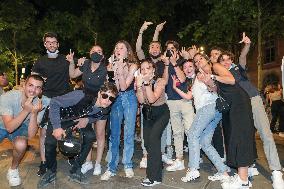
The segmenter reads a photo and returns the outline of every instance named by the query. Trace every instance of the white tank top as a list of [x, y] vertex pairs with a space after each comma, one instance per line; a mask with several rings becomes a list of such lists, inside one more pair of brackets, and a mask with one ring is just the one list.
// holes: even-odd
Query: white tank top
[[192, 87], [192, 94], [194, 99], [194, 103], [196, 110], [197, 110], [205, 106], [210, 104], [214, 104], [217, 98], [218, 98], [217, 94], [213, 92], [209, 92], [206, 85], [202, 82], [200, 81], [196, 78]]

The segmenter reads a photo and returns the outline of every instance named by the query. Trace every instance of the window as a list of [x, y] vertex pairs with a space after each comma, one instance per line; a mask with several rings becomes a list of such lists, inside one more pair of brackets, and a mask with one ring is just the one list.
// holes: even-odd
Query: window
[[275, 62], [276, 53], [276, 49], [275, 40], [268, 40], [267, 42], [266, 40], [265, 47], [265, 59], [264, 64], [272, 63]]

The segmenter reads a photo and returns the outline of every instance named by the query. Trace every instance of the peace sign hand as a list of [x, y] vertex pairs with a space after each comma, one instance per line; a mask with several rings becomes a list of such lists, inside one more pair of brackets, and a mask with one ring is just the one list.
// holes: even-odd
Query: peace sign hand
[[70, 51], [68, 55], [66, 55], [66, 60], [71, 63], [72, 62], [74, 62], [74, 57], [73, 59], [74, 55], [74, 52], [71, 51], [71, 48]]

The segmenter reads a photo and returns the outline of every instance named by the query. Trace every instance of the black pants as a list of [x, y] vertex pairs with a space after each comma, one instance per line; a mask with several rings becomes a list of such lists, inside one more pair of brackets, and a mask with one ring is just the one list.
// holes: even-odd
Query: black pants
[[[72, 173], [76, 172], [77, 169], [81, 168], [82, 165], [86, 159], [87, 156], [91, 148], [93, 143], [95, 140], [95, 134], [91, 124], [87, 124], [86, 128], [82, 128], [81, 131], [83, 135], [83, 142], [81, 152], [75, 159], [74, 163], [72, 167], [71, 172]], [[57, 151], [56, 152], [57, 145], [57, 141], [52, 134], [53, 130], [53, 129], [50, 123], [47, 128], [45, 144], [45, 152], [47, 169], [51, 170], [52, 172], [56, 172], [57, 168], [57, 163], [56, 159]]]
[[279, 132], [284, 132], [284, 106], [283, 104], [280, 108], [279, 113]]
[[222, 132], [222, 130], [221, 121], [220, 121], [217, 126], [214, 132], [212, 140], [213, 147], [214, 147], [222, 159], [223, 157], [224, 159], [224, 138]]
[[169, 107], [165, 104], [164, 104], [160, 106], [152, 106], [152, 120], [146, 120], [144, 115], [143, 118], [143, 131], [144, 141], [145, 147], [148, 153], [147, 160], [147, 167], [146, 172], [147, 178], [151, 181], [156, 181], [161, 182], [162, 180], [162, 170], [163, 168], [161, 150], [161, 138], [162, 134], [168, 123], [170, 116]]
[[272, 132], [275, 132], [276, 130], [275, 126], [278, 119], [280, 115], [280, 111], [282, 106], [284, 106], [284, 103], [280, 100], [275, 100], [277, 101], [273, 101], [271, 106], [271, 110], [272, 118], [270, 126]]

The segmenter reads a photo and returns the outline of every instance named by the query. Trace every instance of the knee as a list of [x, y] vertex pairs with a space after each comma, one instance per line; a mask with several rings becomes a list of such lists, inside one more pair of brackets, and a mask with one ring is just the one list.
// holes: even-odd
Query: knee
[[15, 150], [18, 151], [25, 151], [27, 147], [27, 139], [21, 138], [22, 137], [17, 137], [14, 142]]

